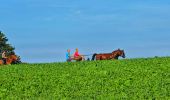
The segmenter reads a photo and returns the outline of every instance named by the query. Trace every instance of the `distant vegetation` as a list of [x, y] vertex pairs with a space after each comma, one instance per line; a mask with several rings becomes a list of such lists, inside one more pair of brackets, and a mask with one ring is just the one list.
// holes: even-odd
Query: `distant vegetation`
[[147, 99], [160, 100], [166, 100], [170, 99], [170, 60], [169, 56], [164, 58], [156, 58], [140, 59], [136, 59], [108, 61], [101, 61], [83, 62], [63, 63], [41, 64], [26, 64], [6, 66], [0, 66], [0, 99], [4, 100], [9, 99], [16, 99], [14, 100], [23, 99], [40, 99], [38, 100], [55, 99], [67, 100], [74, 99], [72, 100], [81, 99], [86, 99], [84, 100], [94, 99], [99, 100], [97, 99], [110, 100], [118, 99], [139, 100]]
[[[4, 51], [6, 51], [8, 56], [9, 55], [12, 53], [16, 53], [14, 51], [15, 49], [12, 45], [8, 43], [8, 39], [5, 35], [5, 34], [0, 31], [0, 54]], [[1, 54], [0, 57], [1, 59]]]

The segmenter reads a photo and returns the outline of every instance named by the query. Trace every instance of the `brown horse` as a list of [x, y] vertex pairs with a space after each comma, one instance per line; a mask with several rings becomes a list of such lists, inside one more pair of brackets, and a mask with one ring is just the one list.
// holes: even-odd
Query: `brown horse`
[[[18, 57], [15, 55], [11, 55], [7, 57], [6, 61], [6, 65], [8, 65], [15, 61], [17, 61]], [[0, 60], [0, 65], [4, 65], [4, 61], [2, 60]]]
[[119, 50], [114, 51], [111, 53], [98, 54], [94, 54], [92, 57], [92, 60], [95, 60], [96, 57], [96, 60], [105, 60], [118, 59], [119, 57], [120, 56], [124, 58], [125, 58], [125, 55], [124, 50], [123, 50], [117, 49]]

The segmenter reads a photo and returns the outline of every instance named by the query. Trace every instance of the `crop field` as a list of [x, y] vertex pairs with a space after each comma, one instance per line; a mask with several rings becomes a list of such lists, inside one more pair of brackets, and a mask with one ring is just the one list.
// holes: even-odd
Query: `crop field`
[[6, 66], [0, 66], [0, 99], [5, 100], [12, 99], [19, 100], [19, 99], [48, 100], [58, 99], [65, 100], [89, 100], [93, 99], [98, 100], [117, 100], [121, 99], [136, 100], [150, 99], [157, 100], [166, 100], [170, 99], [170, 57], [163, 57], [159, 58], [152, 58], [130, 59], [110, 61], [91, 61], [83, 62], [61, 63], [37, 64], [26, 64]]

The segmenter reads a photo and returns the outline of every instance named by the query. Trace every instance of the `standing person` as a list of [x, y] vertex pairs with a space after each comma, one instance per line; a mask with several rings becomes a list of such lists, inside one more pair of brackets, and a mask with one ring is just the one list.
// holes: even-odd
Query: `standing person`
[[6, 51], [3, 51], [2, 54], [2, 59], [4, 62], [5, 65], [6, 63], [6, 59], [7, 59], [6, 55]]
[[74, 54], [74, 59], [79, 61], [84, 60], [84, 57], [79, 54], [79, 51], [77, 47], [76, 50]]
[[72, 58], [71, 60], [70, 49], [68, 49], [66, 55], [66, 60], [67, 62], [71, 62]]

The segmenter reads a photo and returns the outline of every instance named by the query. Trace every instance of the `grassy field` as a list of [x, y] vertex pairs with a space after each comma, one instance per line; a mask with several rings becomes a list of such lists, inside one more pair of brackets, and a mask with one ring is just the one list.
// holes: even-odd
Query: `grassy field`
[[100, 100], [113, 100], [118, 99], [139, 100], [147, 99], [166, 100], [170, 99], [170, 57], [162, 57], [164, 58], [130, 59], [115, 61], [104, 61], [84, 62], [62, 63], [40, 64], [25, 64], [21, 65], [1, 66], [0, 69], [0, 99], [4, 100], [11, 99], [16, 99], [14, 100], [23, 99], [34, 99], [45, 100], [49, 99], [74, 100], [80, 99], [87, 100], [93, 99]]

